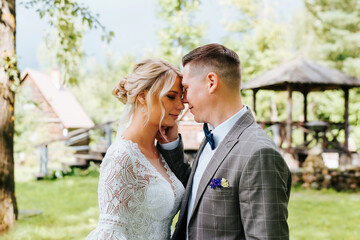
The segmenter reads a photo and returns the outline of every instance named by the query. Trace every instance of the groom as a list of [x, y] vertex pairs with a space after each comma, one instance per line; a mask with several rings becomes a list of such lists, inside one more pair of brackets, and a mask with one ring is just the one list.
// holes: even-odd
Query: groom
[[182, 58], [184, 96], [183, 100], [188, 106], [196, 121], [204, 123], [204, 131], [206, 136], [200, 147], [196, 158], [191, 169], [183, 156], [183, 146], [181, 140], [177, 135], [177, 129], [167, 129], [166, 135], [171, 142], [166, 144], [161, 144], [160, 150], [171, 168], [187, 188], [181, 204], [181, 208], [173, 239], [289, 239], [289, 231], [287, 222], [288, 212], [287, 208], [291, 189], [291, 174], [284, 160], [273, 142], [256, 123], [250, 109], [242, 104], [240, 92], [241, 75], [240, 60], [235, 52], [219, 44], [209, 44], [193, 50]]

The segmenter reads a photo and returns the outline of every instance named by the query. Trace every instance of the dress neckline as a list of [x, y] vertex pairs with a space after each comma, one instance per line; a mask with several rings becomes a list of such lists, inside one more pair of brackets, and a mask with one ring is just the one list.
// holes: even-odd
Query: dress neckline
[[137, 143], [136, 143], [129, 139], [125, 139], [122, 135], [120, 139], [122, 139], [121, 140], [128, 143], [134, 147], [134, 148], [138, 153], [145, 161], [144, 161], [148, 166], [148, 167], [153, 169], [156, 174], [158, 175], [169, 184], [171, 189], [172, 189], [175, 199], [176, 197], [176, 186], [175, 181], [169, 167], [161, 154], [162, 153], [159, 153], [160, 157], [161, 160], [168, 176], [170, 181], [167, 180], [156, 168], [150, 161], [141, 151]]

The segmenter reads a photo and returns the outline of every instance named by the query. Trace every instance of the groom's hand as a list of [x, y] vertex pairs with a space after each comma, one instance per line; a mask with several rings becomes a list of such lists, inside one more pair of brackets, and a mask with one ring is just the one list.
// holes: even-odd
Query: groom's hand
[[178, 126], [177, 124], [171, 127], [162, 127], [161, 130], [158, 131], [156, 136], [156, 140], [161, 144], [172, 142], [176, 140], [177, 140], [178, 136]]

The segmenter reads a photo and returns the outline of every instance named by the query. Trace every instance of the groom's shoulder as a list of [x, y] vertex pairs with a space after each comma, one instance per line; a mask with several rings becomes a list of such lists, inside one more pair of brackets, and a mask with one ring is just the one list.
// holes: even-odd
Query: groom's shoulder
[[278, 151], [278, 149], [275, 144], [273, 140], [268, 135], [256, 122], [254, 122], [246, 128], [244, 130], [239, 136], [239, 141], [241, 144], [239, 145], [249, 146], [248, 150], [252, 149], [252, 151], [257, 151], [261, 149], [272, 149], [276, 151]]
[[243, 132], [240, 137], [247, 137], [255, 140], [259, 142], [260, 143], [266, 143], [270, 141], [271, 142], [272, 140], [267, 134], [260, 126], [260, 125], [255, 122], [254, 122], [248, 126]]

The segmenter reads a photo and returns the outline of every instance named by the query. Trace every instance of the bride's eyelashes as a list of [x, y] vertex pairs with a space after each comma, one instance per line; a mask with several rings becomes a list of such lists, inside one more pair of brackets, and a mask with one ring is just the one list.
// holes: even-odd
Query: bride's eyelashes
[[167, 95], [168, 98], [172, 100], [175, 100], [176, 96], [177, 95]]

